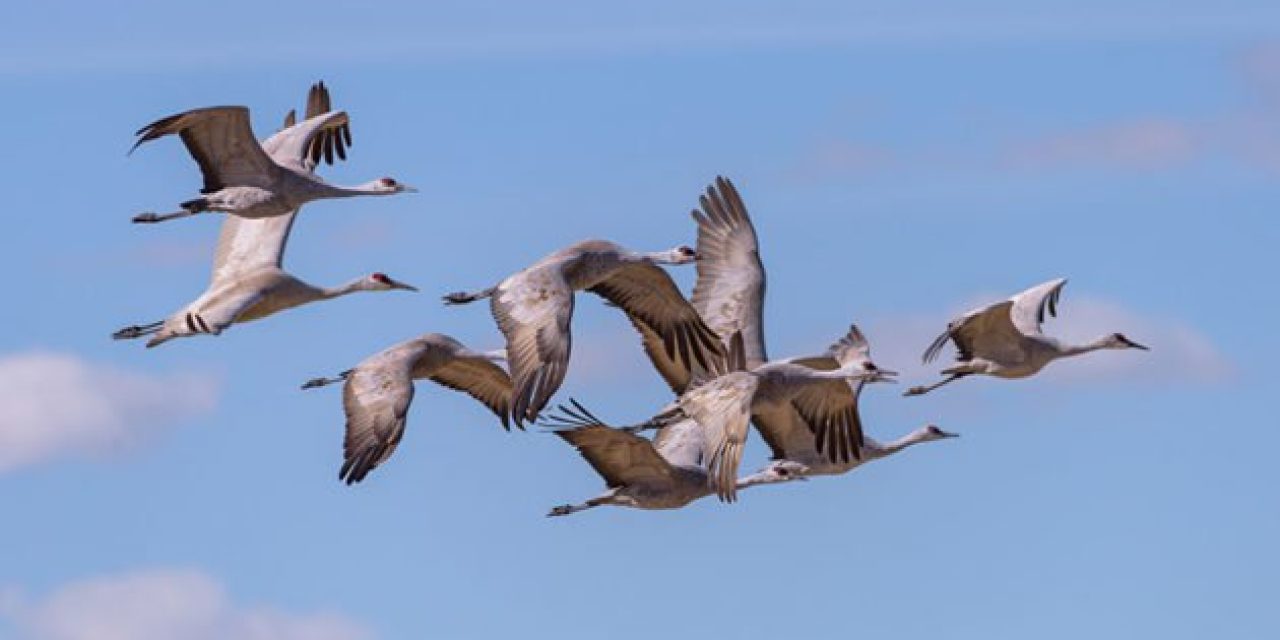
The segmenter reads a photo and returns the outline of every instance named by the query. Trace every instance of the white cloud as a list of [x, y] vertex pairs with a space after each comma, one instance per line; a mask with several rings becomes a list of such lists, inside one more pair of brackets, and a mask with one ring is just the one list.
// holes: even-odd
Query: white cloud
[[155, 432], [210, 411], [215, 403], [218, 385], [214, 379], [200, 374], [144, 374], [88, 362], [68, 353], [28, 352], [0, 357], [0, 472], [76, 453], [101, 454], [124, 448]]
[[20, 640], [223, 640], [367, 640], [373, 636], [370, 631], [348, 618], [330, 612], [292, 613], [265, 606], [232, 603], [223, 585], [202, 572], [186, 569], [154, 569], [79, 580], [66, 585], [43, 597], [31, 597], [17, 586], [0, 590], [0, 617], [18, 631]]
[[[1116, 331], [1149, 347], [1151, 351], [1102, 351], [1053, 363], [1035, 377], [1040, 380], [1068, 384], [1129, 384], [1214, 383], [1229, 379], [1236, 369], [1204, 334], [1179, 319], [1140, 314], [1114, 301], [1088, 296], [1073, 297], [1066, 290], [1058, 306], [1059, 317], [1046, 319], [1045, 333], [1068, 342], [1085, 342]], [[945, 327], [948, 321], [966, 311], [1000, 299], [999, 294], [970, 298], [967, 303], [933, 315], [915, 314], [908, 316], [871, 318], [866, 329], [876, 361], [883, 366], [900, 370], [907, 381], [932, 379], [955, 353], [950, 347], [932, 365], [922, 365], [920, 354]]]
[[1183, 165], [1193, 160], [1197, 154], [1197, 133], [1193, 125], [1170, 118], [1149, 117], [1122, 122], [1107, 123], [1096, 127], [1054, 134], [1014, 144], [1005, 154], [1005, 159], [1011, 166], [1041, 168], [1065, 165], [1098, 168], [1120, 168], [1144, 170], [1168, 169]]

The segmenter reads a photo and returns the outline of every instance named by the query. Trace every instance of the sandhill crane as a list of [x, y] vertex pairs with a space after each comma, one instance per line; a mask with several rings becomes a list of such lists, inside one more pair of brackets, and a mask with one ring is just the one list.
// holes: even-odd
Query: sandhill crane
[[[767, 363], [762, 317], [766, 275], [760, 256], [758, 238], [744, 202], [731, 181], [721, 175], [700, 199], [700, 209], [692, 212], [698, 231], [696, 250], [698, 275], [691, 301], [694, 307], [726, 345], [734, 334], [741, 333], [744, 347], [744, 368], [749, 371]], [[824, 423], [807, 425], [817, 436], [817, 448], [834, 464], [857, 460], [863, 441], [861, 426], [853, 411], [824, 412]], [[644, 339], [645, 349], [658, 371], [677, 395], [686, 391], [692, 378], [704, 374], [665, 356], [660, 337], [640, 320], [633, 320]], [[842, 381], [831, 381], [825, 387], [825, 397], [846, 407], [852, 406], [855, 401], [852, 393]], [[809, 362], [792, 360], [797, 364], [809, 366]], [[833, 365], [815, 368], [835, 369]]]
[[346, 421], [343, 462], [338, 477], [349, 485], [363, 480], [369, 472], [391, 456], [404, 434], [407, 415], [414, 393], [414, 380], [426, 378], [446, 387], [469, 394], [498, 416], [504, 427], [509, 430], [507, 419], [511, 395], [511, 382], [506, 372], [491, 361], [503, 357], [500, 352], [474, 353], [449, 336], [431, 333], [390, 347], [364, 360], [355, 367], [332, 378], [314, 378], [301, 387], [306, 390], [345, 380], [343, 398]]
[[201, 169], [204, 183], [200, 197], [181, 203], [179, 210], [168, 214], [141, 213], [132, 220], [137, 223], [153, 223], [209, 211], [222, 212], [245, 218], [261, 218], [291, 215], [301, 206], [314, 200], [369, 195], [388, 195], [416, 190], [387, 177], [348, 188], [329, 184], [313, 173], [314, 157], [309, 165], [305, 160], [309, 154], [323, 150], [330, 160], [335, 149], [341, 155], [341, 145], [332, 140], [317, 146], [314, 138], [322, 131], [336, 132], [350, 145], [347, 113], [340, 111], [309, 112], [308, 120], [278, 133], [260, 145], [251, 128], [248, 108], [239, 105], [196, 109], [163, 118], [137, 131], [138, 139], [130, 153], [143, 143], [177, 133]]
[[884, 380], [893, 373], [877, 369], [866, 369], [863, 362], [853, 359], [831, 370], [820, 370], [801, 363], [783, 360], [768, 363], [746, 371], [742, 334], [736, 334], [731, 340], [729, 365], [734, 370], [705, 381], [695, 380], [670, 408], [638, 428], [660, 428], [676, 421], [688, 418], [699, 423], [707, 452], [706, 466], [712, 487], [722, 501], [733, 502], [736, 498], [736, 476], [753, 413], [759, 409], [789, 403], [809, 425], [832, 425], [848, 422], [849, 408], [843, 400], [849, 393], [849, 383], [861, 380]]
[[657, 334], [668, 358], [711, 368], [724, 353], [719, 340], [681, 293], [670, 276], [658, 264], [681, 265], [695, 260], [695, 250], [685, 246], [658, 252], [634, 252], [606, 240], [586, 240], [557, 251], [492, 287], [473, 293], [457, 292], [444, 296], [446, 304], [463, 304], [490, 297], [491, 312], [507, 341], [507, 351], [515, 389], [512, 407], [514, 421], [534, 420], [562, 384], [569, 363], [571, 343], [570, 325], [576, 290], [586, 290], [599, 295], [634, 319], [640, 319]]
[[[193, 302], [166, 320], [143, 325], [128, 326], [112, 335], [117, 339], [130, 339], [155, 334], [146, 346], [154, 347], [173, 338], [207, 334], [217, 335], [233, 323], [255, 320], [295, 306], [361, 291], [417, 290], [380, 273], [358, 278], [338, 287], [324, 288], [307, 284], [281, 269], [288, 236], [297, 214], [296, 209], [284, 215], [258, 219], [229, 216], [224, 220], [215, 256], [211, 281], [205, 292]], [[315, 115], [328, 112], [330, 99], [327, 88], [321, 82], [310, 89], [308, 100], [308, 121], [288, 127], [263, 144], [280, 163], [300, 166], [310, 173], [322, 157], [332, 163], [332, 151], [336, 150], [340, 157], [345, 157], [344, 145], [350, 144], [349, 134], [343, 134], [345, 121], [314, 130], [310, 147], [277, 142], [283, 140], [301, 141], [294, 131], [318, 121]], [[293, 119], [292, 113], [286, 119], [286, 125]]]
[[[693, 419], [680, 419], [662, 427], [653, 442], [624, 428], [614, 428], [600, 420], [579, 403], [571, 400], [572, 407], [560, 406], [560, 414], [551, 414], [541, 423], [554, 429], [554, 433], [572, 445], [606, 482], [606, 493], [579, 504], [566, 504], [552, 508], [547, 516], [563, 516], [594, 507], [610, 505], [646, 509], [677, 509], [712, 493], [707, 472], [703, 467], [704, 440], [701, 427]], [[738, 482], [737, 489], [777, 481], [768, 475]]]
[[[761, 403], [753, 411], [753, 421], [772, 452], [770, 464], [760, 471], [738, 481], [753, 484], [789, 481], [813, 475], [836, 475], [845, 473], [866, 462], [888, 456], [914, 444], [955, 437], [933, 425], [921, 427], [896, 440], [882, 443], [866, 436], [860, 447], [860, 455], [855, 458], [834, 460], [822, 454], [818, 444], [825, 433], [821, 430], [816, 433], [791, 403]], [[856, 326], [851, 326], [849, 332], [820, 356], [793, 359], [792, 362], [820, 370], [832, 370], [844, 365], [889, 374], [875, 365], [870, 358], [870, 347], [865, 337]], [[850, 393], [831, 392], [829, 401], [839, 403], [853, 422], [861, 423], [857, 403], [865, 382], [860, 380], [851, 383], [833, 382], [827, 384], [844, 386]]]
[[1005, 378], [1021, 378], [1033, 375], [1054, 360], [1102, 349], [1149, 349], [1117, 332], [1082, 345], [1069, 345], [1043, 334], [1040, 327], [1046, 316], [1056, 316], [1057, 301], [1067, 280], [1060, 278], [1034, 286], [1004, 301], [974, 310], [952, 321], [924, 352], [923, 361], [928, 363], [934, 360], [948, 341], [953, 342], [958, 350], [958, 364], [941, 371], [948, 377], [932, 385], [912, 387], [904, 395], [921, 395], [967, 375], [982, 374]]

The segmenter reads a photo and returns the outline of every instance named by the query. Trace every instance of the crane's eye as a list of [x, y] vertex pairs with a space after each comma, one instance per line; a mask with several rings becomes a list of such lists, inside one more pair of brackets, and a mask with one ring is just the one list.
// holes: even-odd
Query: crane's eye
[[875, 371], [879, 369], [874, 363], [870, 362], [865, 362], [863, 366], [864, 370], [871, 371]]
[[397, 184], [395, 180], [389, 177], [383, 177], [378, 181], [384, 186], [389, 187], [393, 187]]
[[779, 476], [785, 477], [789, 475], [789, 471], [785, 468], [778, 468], [776, 471]]

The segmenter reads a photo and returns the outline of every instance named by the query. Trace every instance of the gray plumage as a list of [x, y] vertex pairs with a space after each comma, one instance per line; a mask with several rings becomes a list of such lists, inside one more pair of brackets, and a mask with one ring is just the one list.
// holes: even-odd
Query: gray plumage
[[429, 379], [441, 385], [470, 395], [498, 416], [504, 428], [509, 428], [507, 420], [511, 395], [511, 383], [506, 371], [492, 362], [496, 355], [471, 351], [456, 340], [446, 335], [432, 333], [397, 344], [369, 357], [352, 369], [334, 378], [318, 378], [307, 382], [302, 388], [311, 388], [344, 381], [343, 400], [346, 423], [344, 446], [344, 461], [338, 477], [348, 484], [359, 482], [371, 471], [391, 457], [403, 436], [409, 408], [414, 396], [414, 380]]

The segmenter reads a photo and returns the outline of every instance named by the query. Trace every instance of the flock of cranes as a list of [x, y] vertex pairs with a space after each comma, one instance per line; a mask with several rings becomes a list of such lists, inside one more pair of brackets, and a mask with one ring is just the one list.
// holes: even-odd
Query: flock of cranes
[[[696, 245], [644, 253], [598, 239], [566, 246], [488, 288], [443, 296], [448, 306], [488, 299], [491, 315], [506, 342], [502, 350], [476, 351], [443, 334], [431, 333], [393, 345], [335, 376], [307, 381], [304, 389], [342, 382], [346, 428], [340, 480], [357, 483], [393, 454], [404, 433], [417, 379], [427, 379], [472, 396], [495, 415], [504, 429], [536, 421], [572, 445], [604, 480], [607, 491], [582, 503], [557, 506], [548, 515], [564, 515], [602, 505], [671, 510], [712, 494], [729, 503], [746, 487], [838, 474], [920, 443], [956, 437], [930, 424], [885, 443], [865, 435], [857, 403], [866, 384], [895, 381], [897, 374], [872, 362], [868, 340], [855, 324], [822, 354], [772, 360], [766, 354], [763, 313], [766, 279], [757, 234], [735, 185], [722, 176], [709, 186], [692, 215], [697, 227]], [[319, 82], [309, 92], [304, 121], [289, 112], [280, 131], [258, 143], [246, 107], [211, 107], [169, 116], [139, 130], [137, 145], [176, 133], [199, 166], [205, 182], [200, 195], [169, 214], [138, 214], [134, 222], [152, 223], [209, 212], [225, 213], [209, 286], [196, 300], [163, 321], [125, 327], [112, 336], [118, 340], [151, 336], [147, 348], [175, 338], [221, 333], [233, 324], [263, 318], [296, 306], [357, 292], [417, 289], [378, 272], [332, 288], [310, 285], [283, 270], [283, 251], [300, 207], [315, 199], [400, 194], [414, 189], [386, 177], [353, 187], [332, 186], [314, 173], [319, 164], [345, 160], [352, 141], [347, 113], [333, 110], [328, 89]], [[625, 313], [640, 337], [641, 347], [676, 397], [647, 421], [625, 426], [608, 425], [575, 399], [547, 411], [565, 378], [571, 356], [571, 325], [577, 290], [592, 292]], [[1031, 376], [1055, 359], [1102, 349], [1147, 349], [1117, 332], [1083, 345], [1066, 344], [1042, 333], [1041, 323], [1056, 310], [1065, 279], [1056, 279], [955, 319], [923, 354], [927, 363], [952, 342], [959, 358], [935, 385], [912, 387], [903, 395], [919, 395], [975, 373], [1013, 379]], [[739, 476], [744, 447], [753, 424], [772, 452], [770, 461], [756, 473]], [[695, 264], [698, 277], [687, 299], [663, 266]]]

